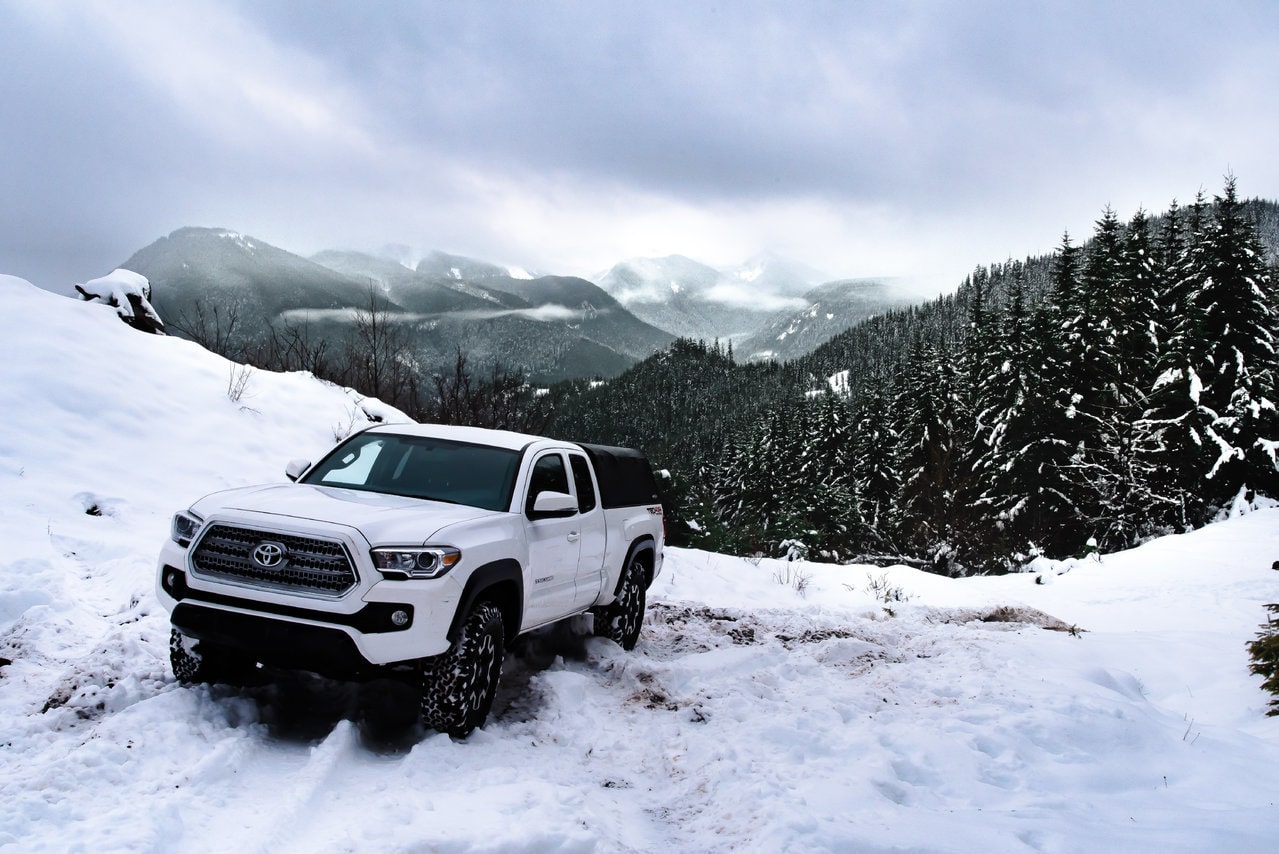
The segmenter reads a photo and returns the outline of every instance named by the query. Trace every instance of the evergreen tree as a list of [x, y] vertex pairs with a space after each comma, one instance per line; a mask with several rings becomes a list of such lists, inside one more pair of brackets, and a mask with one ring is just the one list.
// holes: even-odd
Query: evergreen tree
[[1158, 351], [1160, 318], [1161, 278], [1150, 229], [1150, 222], [1144, 211], [1139, 209], [1128, 225], [1121, 248], [1120, 279], [1124, 284], [1124, 297], [1120, 317], [1120, 365], [1124, 372], [1121, 380], [1126, 387], [1125, 394], [1133, 398], [1132, 403], [1138, 406], [1156, 377], [1155, 368]]
[[800, 455], [801, 487], [805, 502], [796, 509], [805, 529], [814, 540], [804, 542], [829, 557], [852, 551], [855, 542], [863, 537], [851, 457], [851, 428], [847, 403], [829, 388], [808, 405], [807, 436]]
[[1199, 371], [1202, 388], [1198, 405], [1213, 416], [1207, 435], [1214, 459], [1206, 477], [1211, 498], [1221, 503], [1244, 485], [1272, 493], [1279, 484], [1276, 475], [1275, 453], [1279, 432], [1275, 408], [1275, 341], [1273, 329], [1271, 284], [1251, 222], [1243, 214], [1233, 175], [1227, 178], [1224, 195], [1216, 198], [1214, 220], [1198, 257], [1204, 265], [1194, 278], [1197, 286], [1190, 299], [1202, 321], [1203, 346]]
[[935, 566], [949, 573], [961, 571], [955, 561], [956, 547], [952, 522], [956, 507], [960, 436], [956, 429], [958, 418], [957, 397], [958, 371], [945, 346], [936, 347], [917, 340], [912, 350], [910, 366], [896, 406], [902, 417], [900, 462], [902, 479], [898, 502], [900, 536], [915, 552], [929, 555]]
[[715, 542], [740, 553], [751, 553], [761, 548], [764, 537], [765, 523], [772, 498], [764, 454], [765, 442], [764, 430], [755, 427], [730, 440], [715, 473], [712, 491], [716, 530]]
[[978, 267], [971, 276], [966, 291], [960, 291], [967, 297], [968, 317], [959, 348], [956, 383], [951, 414], [956, 443], [956, 458], [952, 469], [953, 509], [951, 519], [951, 538], [959, 560], [969, 566], [984, 565], [992, 526], [979, 504], [983, 489], [983, 470], [991, 427], [983, 417], [987, 407], [983, 398], [988, 392], [985, 381], [1003, 365], [997, 324], [990, 307], [995, 303], [994, 280], [1003, 273], [1002, 269]]
[[1135, 541], [1147, 510], [1141, 492], [1135, 423], [1143, 410], [1142, 369], [1137, 360], [1149, 355], [1148, 316], [1143, 289], [1149, 290], [1148, 236], [1143, 213], [1138, 213], [1135, 232], [1124, 233], [1113, 210], [1106, 208], [1089, 247], [1082, 285], [1092, 314], [1082, 322], [1085, 344], [1076, 357], [1080, 360], [1079, 385], [1074, 391], [1074, 412], [1085, 427], [1074, 458], [1075, 503], [1087, 527], [1105, 549], [1125, 548]]
[[876, 552], [896, 550], [894, 531], [896, 527], [895, 503], [901, 484], [897, 455], [898, 435], [888, 409], [888, 379], [880, 374], [872, 378], [863, 388], [854, 406], [852, 415], [853, 431], [850, 463], [854, 482], [853, 494], [857, 497], [858, 517], [863, 524], [852, 544], [855, 549]]
[[1206, 201], [1199, 192], [1182, 227], [1180, 213], [1175, 206], [1170, 210], [1161, 239], [1162, 266], [1159, 272], [1162, 287], [1158, 326], [1162, 332], [1156, 359], [1156, 377], [1149, 391], [1147, 410], [1137, 423], [1138, 447], [1151, 473], [1147, 486], [1153, 504], [1150, 508], [1151, 524], [1182, 531], [1207, 521], [1207, 506], [1200, 483], [1208, 465], [1208, 450], [1205, 443], [1211, 418], [1200, 406], [1203, 321], [1198, 303], [1192, 297], [1204, 265], [1203, 254]]
[[1007, 307], [992, 345], [992, 357], [987, 374], [979, 379], [976, 394], [981, 458], [977, 466], [979, 493], [975, 503], [982, 510], [992, 529], [990, 545], [996, 553], [1005, 554], [1028, 550], [1034, 535], [1028, 514], [1036, 506], [1039, 475], [1035, 445], [1041, 439], [1034, 416], [1037, 397], [1043, 391], [1037, 364], [1031, 360], [1041, 357], [1034, 343], [1031, 319], [1024, 304], [1023, 281], [1020, 269], [1007, 282]]
[[1033, 490], [1016, 515], [1016, 534], [1053, 557], [1078, 551], [1088, 536], [1080, 499], [1081, 489], [1077, 473], [1079, 449], [1090, 427], [1076, 412], [1082, 398], [1078, 389], [1088, 387], [1084, 365], [1090, 333], [1083, 321], [1090, 307], [1080, 279], [1079, 251], [1066, 233], [1052, 264], [1050, 294], [1033, 314], [1029, 346], [1025, 352], [1028, 392], [1017, 433], [1030, 439], [1020, 452], [1027, 457], [1020, 465], [1033, 484]]

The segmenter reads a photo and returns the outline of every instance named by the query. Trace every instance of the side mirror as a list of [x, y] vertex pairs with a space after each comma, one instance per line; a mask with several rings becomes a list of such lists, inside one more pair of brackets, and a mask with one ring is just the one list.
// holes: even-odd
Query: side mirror
[[293, 459], [287, 463], [285, 471], [286, 477], [291, 481], [296, 482], [301, 475], [311, 466], [311, 462], [304, 459]]
[[570, 494], [551, 491], [543, 491], [536, 496], [533, 507], [533, 513], [538, 516], [556, 516], [571, 515], [577, 511], [578, 505], [577, 499]]

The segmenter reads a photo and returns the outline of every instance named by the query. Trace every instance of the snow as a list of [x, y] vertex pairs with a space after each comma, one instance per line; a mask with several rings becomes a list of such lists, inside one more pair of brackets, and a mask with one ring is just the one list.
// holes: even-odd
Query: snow
[[950, 579], [909, 569], [743, 559], [673, 548], [652, 592], [646, 629], [635, 652], [558, 627], [507, 657], [503, 686], [490, 725], [461, 744], [412, 724], [406, 692], [386, 683], [353, 686], [292, 674], [253, 688], [178, 687], [167, 669], [167, 616], [153, 598], [154, 561], [173, 512], [213, 489], [282, 480], [285, 460], [316, 456], [373, 417], [403, 419], [389, 407], [303, 375], [255, 371], [240, 401], [227, 395], [236, 366], [185, 341], [131, 331], [109, 307], [62, 298], [5, 276], [6, 313], [0, 320], [0, 501], [0, 657], [12, 662], [0, 668], [0, 847], [14, 850], [549, 851], [1271, 851], [1279, 828], [1279, 719], [1265, 717], [1267, 698], [1248, 671], [1244, 646], [1279, 595], [1279, 509], [1253, 509], [1193, 533], [1162, 538], [1127, 552], [1076, 561], [1062, 574]]
[[85, 294], [96, 297], [114, 308], [121, 317], [133, 317], [134, 313], [129, 297], [135, 298], [146, 315], [157, 323], [161, 320], [149, 301], [150, 285], [146, 277], [133, 271], [117, 268], [105, 276], [92, 279], [80, 285]]
[[253, 252], [256, 248], [254, 244], [242, 234], [232, 231], [224, 230], [219, 233], [219, 238], [230, 240], [249, 252]]
[[812, 389], [805, 392], [805, 396], [809, 398], [816, 398], [825, 394], [827, 389], [832, 392], [838, 395], [848, 395], [850, 387], [850, 371], [844, 370], [830, 376], [826, 378], [825, 388]]

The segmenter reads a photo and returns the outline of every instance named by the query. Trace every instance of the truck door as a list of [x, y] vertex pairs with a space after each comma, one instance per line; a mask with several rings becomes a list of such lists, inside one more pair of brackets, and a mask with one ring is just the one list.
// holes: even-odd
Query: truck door
[[525, 620], [526, 625], [538, 625], [558, 619], [574, 612], [575, 589], [581, 543], [580, 515], [575, 511], [565, 511], [559, 514], [539, 514], [532, 508], [537, 495], [546, 491], [572, 494], [564, 455], [559, 451], [547, 451], [536, 457], [532, 463], [525, 502], [525, 514], [528, 522], [529, 562], [525, 580], [528, 608]]
[[570, 453], [569, 457], [579, 510], [580, 551], [574, 605], [575, 610], [582, 610], [591, 606], [598, 598], [606, 576], [604, 564], [606, 545], [606, 523], [588, 460], [584, 455]]

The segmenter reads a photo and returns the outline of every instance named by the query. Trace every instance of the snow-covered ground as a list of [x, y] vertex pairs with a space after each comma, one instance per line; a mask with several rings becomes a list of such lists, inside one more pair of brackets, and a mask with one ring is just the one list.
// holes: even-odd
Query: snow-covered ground
[[294, 675], [257, 688], [180, 688], [167, 670], [167, 618], [152, 596], [154, 560], [173, 511], [214, 488], [281, 479], [288, 458], [316, 456], [371, 414], [393, 420], [399, 413], [303, 375], [247, 374], [187, 342], [144, 335], [121, 324], [112, 309], [51, 295], [8, 276], [0, 279], [0, 657], [12, 662], [0, 667], [0, 848], [16, 850], [301, 851], [1274, 851], [1279, 844], [1279, 719], [1271, 718], [1243, 649], [1279, 592], [1279, 510], [1265, 510], [1078, 566], [1041, 586], [1032, 575], [952, 580], [913, 571], [745, 560], [673, 548], [651, 596], [649, 623], [635, 653], [563, 630], [546, 633], [507, 659], [504, 685], [490, 726], [463, 744], [413, 725], [404, 690], [388, 684], [353, 686]]

